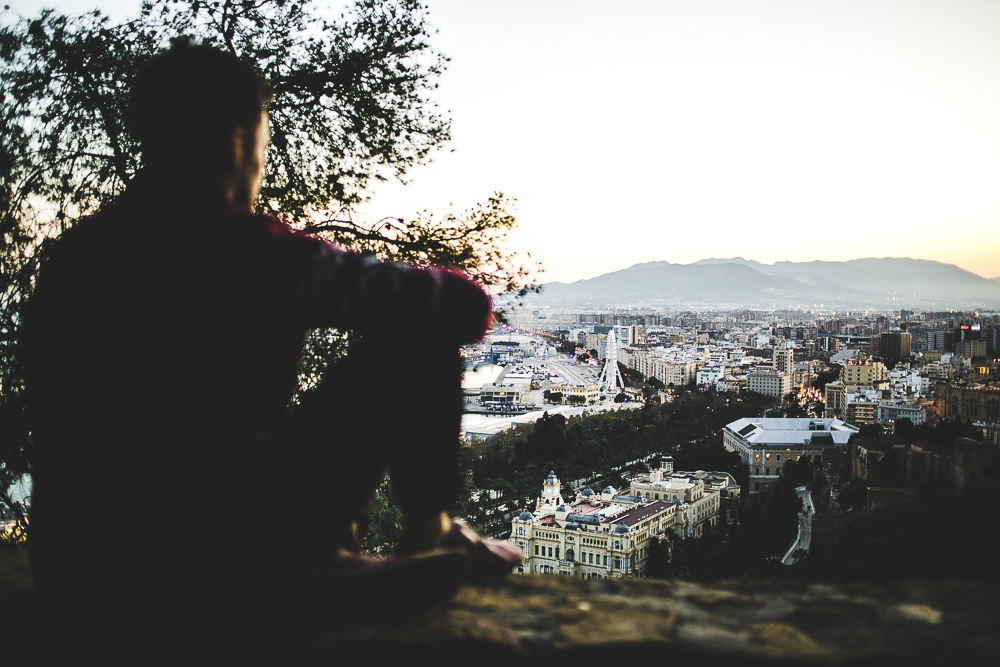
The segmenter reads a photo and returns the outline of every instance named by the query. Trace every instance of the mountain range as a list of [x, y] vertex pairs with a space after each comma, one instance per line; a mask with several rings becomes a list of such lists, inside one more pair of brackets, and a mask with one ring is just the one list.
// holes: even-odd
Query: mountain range
[[740, 307], [766, 309], [787, 308], [813, 309], [866, 308], [884, 309], [917, 308], [937, 310], [979, 308], [1000, 308], [1000, 280], [984, 278], [953, 265], [927, 260], [904, 258], [871, 258], [846, 261], [778, 262], [769, 265], [737, 257], [729, 259], [710, 258], [684, 265], [660, 261], [637, 264], [622, 270], [567, 284], [556, 282], [544, 284], [541, 293], [526, 298], [525, 305], [597, 307], [627, 306], [650, 307], [733, 308]]

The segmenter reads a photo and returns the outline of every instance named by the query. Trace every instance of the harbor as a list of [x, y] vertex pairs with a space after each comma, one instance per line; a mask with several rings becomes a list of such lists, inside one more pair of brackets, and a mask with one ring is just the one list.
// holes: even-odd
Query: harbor
[[638, 406], [630, 403], [614, 403], [611, 396], [591, 404], [545, 403], [545, 392], [552, 386], [577, 388], [597, 384], [600, 368], [577, 362], [572, 356], [556, 353], [539, 355], [539, 342], [523, 335], [519, 337], [504, 334], [501, 347], [495, 340], [493, 347], [506, 351], [506, 364], [487, 364], [466, 369], [462, 384], [465, 403], [461, 429], [462, 437], [467, 440], [482, 439], [521, 424], [532, 423], [545, 414], [561, 414], [567, 417], [594, 413], [605, 410], [628, 409]]

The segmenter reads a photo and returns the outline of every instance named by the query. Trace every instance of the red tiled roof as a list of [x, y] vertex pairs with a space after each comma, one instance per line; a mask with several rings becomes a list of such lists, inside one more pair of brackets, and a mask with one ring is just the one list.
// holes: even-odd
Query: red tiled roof
[[579, 514], [590, 514], [603, 508], [601, 505], [592, 505], [586, 501], [580, 501], [572, 506], [572, 512]]
[[606, 518], [601, 522], [606, 523], [623, 523], [628, 526], [634, 525], [641, 521], [670, 507], [671, 503], [660, 501], [654, 501], [646, 505], [638, 506], [614, 517]]

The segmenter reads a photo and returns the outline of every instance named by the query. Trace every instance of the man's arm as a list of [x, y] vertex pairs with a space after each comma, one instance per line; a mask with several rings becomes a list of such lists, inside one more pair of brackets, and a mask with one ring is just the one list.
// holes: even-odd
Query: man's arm
[[342, 250], [314, 238], [296, 234], [292, 242], [299, 246], [300, 260], [308, 263], [305, 287], [309, 327], [325, 326], [354, 329], [363, 332], [374, 331], [403, 322], [409, 327], [420, 326], [432, 327], [434, 336], [454, 345], [473, 342], [481, 338], [491, 323], [491, 299], [481, 288], [459, 273], [444, 269], [423, 269], [383, 262], [351, 252]]

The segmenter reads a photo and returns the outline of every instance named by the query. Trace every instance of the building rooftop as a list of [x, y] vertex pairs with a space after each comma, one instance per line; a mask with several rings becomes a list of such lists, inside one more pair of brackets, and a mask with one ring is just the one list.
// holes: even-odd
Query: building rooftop
[[621, 523], [631, 527], [636, 524], [649, 517], [670, 507], [670, 503], [662, 501], [653, 501], [647, 504], [633, 508], [617, 516], [608, 519], [607, 523]]
[[567, 516], [566, 521], [583, 525], [587, 524], [592, 525], [598, 525], [601, 521], [601, 516], [595, 513], [585, 514], [571, 513]]
[[603, 506], [596, 504], [592, 504], [588, 501], [579, 501], [571, 506], [571, 512], [576, 514], [585, 515], [591, 514], [600, 510]]
[[634, 504], [638, 503], [643, 502], [643, 498], [638, 496], [633, 496], [621, 494], [613, 496], [612, 501], [618, 503], [625, 503]]
[[816, 445], [846, 445], [851, 435], [858, 432], [857, 428], [841, 420], [832, 418], [743, 418], [727, 425], [725, 428], [738, 435], [751, 446], [799, 446], [807, 442]]

